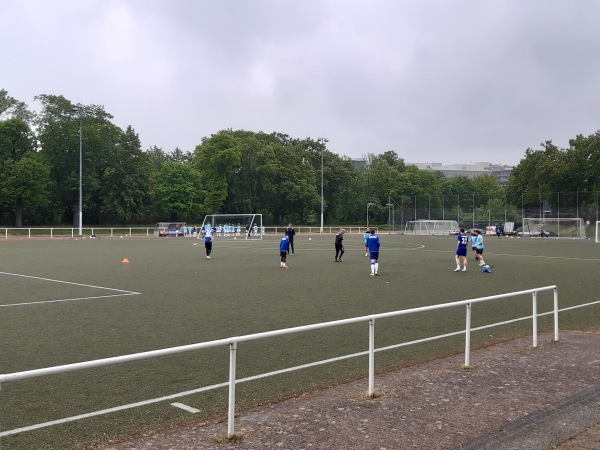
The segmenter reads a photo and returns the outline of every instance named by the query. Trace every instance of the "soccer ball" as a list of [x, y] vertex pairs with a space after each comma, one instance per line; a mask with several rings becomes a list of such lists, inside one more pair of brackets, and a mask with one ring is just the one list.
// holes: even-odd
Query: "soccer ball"
[[311, 238], [308, 239], [309, 241], [313, 239]]
[[234, 237], [234, 240], [238, 239], [236, 238], [238, 237]]

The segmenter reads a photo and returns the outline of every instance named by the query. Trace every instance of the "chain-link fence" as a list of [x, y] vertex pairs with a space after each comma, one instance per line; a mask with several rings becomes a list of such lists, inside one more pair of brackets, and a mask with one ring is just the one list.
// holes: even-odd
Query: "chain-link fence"
[[483, 229], [488, 226], [502, 225], [506, 222], [514, 222], [516, 231], [521, 231], [523, 224], [523, 218], [582, 218], [586, 225], [594, 224], [599, 218], [598, 192], [540, 192], [536, 193], [523, 193], [512, 198], [485, 196], [479, 195], [405, 196], [389, 199], [388, 225], [390, 230], [403, 232], [408, 222], [420, 220], [456, 220], [460, 227], [468, 229], [474, 228]]

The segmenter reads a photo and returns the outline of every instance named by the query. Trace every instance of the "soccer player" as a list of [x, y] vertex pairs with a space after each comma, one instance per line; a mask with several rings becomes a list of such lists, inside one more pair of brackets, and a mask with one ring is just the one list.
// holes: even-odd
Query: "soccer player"
[[291, 252], [290, 255], [293, 256], [294, 254], [294, 241], [295, 231], [291, 223], [289, 223], [288, 226], [285, 231], [285, 235], [289, 238], [289, 244]]
[[455, 272], [461, 271], [460, 266], [460, 257], [462, 257], [463, 263], [463, 267], [462, 272], [466, 271], [467, 265], [467, 248], [468, 238], [463, 227], [458, 235], [458, 239], [455, 259], [456, 263], [456, 267]]
[[486, 264], [483, 257], [484, 247], [484, 239], [479, 230], [476, 230], [476, 234], [477, 238], [475, 252], [476, 250], [477, 257], [479, 261], [479, 266], [483, 266]]
[[342, 262], [342, 257], [344, 253], [343, 241], [344, 237], [345, 229], [341, 229], [340, 232], [337, 233], [335, 237], [335, 248], [336, 252], [335, 257], [335, 262]]
[[252, 229], [255, 237], [256, 236], [258, 235], [258, 228], [256, 224], [254, 224]]
[[477, 240], [478, 242], [477, 230], [473, 229], [470, 233], [471, 233], [471, 237], [470, 238], [472, 250], [474, 256], [474, 260], [478, 262], [477, 247]]
[[370, 229], [370, 233], [367, 242], [367, 246], [370, 254], [371, 268], [371, 276], [378, 276], [378, 259], [380, 244], [380, 238], [375, 233], [375, 229]]
[[369, 255], [368, 243], [368, 239], [370, 235], [370, 230], [367, 226], [365, 233], [364, 232], [365, 250], [365, 257]]
[[214, 232], [217, 230], [213, 227], [211, 230], [206, 232], [204, 238], [205, 243], [206, 259], [211, 259], [210, 255], [212, 251], [213, 242], [212, 244]]
[[287, 235], [285, 235], [282, 239], [280, 243], [280, 258], [281, 256], [280, 268], [282, 268], [287, 269], [288, 267], [286, 264], [286, 260], [287, 254], [289, 250], [289, 239]]

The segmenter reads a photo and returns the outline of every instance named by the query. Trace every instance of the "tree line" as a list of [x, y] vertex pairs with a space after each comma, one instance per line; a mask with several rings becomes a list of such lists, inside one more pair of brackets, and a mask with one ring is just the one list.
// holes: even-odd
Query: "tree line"
[[0, 221], [4, 226], [77, 225], [79, 197], [80, 138], [82, 150], [83, 223], [98, 225], [126, 225], [173, 221], [200, 222], [207, 213], [261, 213], [264, 223], [276, 225], [288, 223], [319, 224], [322, 198], [325, 224], [364, 224], [365, 205], [375, 203], [370, 211], [372, 223], [386, 223], [391, 199], [396, 203], [420, 197], [430, 199], [429, 208], [440, 208], [444, 198], [473, 198], [473, 207], [481, 208], [511, 204], [514, 210], [523, 207], [524, 193], [531, 193], [526, 202], [539, 203], [540, 192], [592, 192], [600, 190], [600, 134], [572, 139], [568, 149], [557, 148], [548, 140], [540, 150], [527, 149], [524, 157], [514, 169], [506, 186], [499, 186], [494, 176], [486, 175], [471, 179], [466, 177], [446, 178], [440, 173], [424, 171], [408, 165], [392, 149], [379, 155], [366, 153], [364, 165], [329, 151], [323, 140], [316, 138], [297, 139], [283, 133], [270, 133], [225, 129], [202, 139], [193, 152], [169, 151], [153, 146], [143, 151], [138, 134], [131, 125], [124, 130], [112, 123], [113, 116], [101, 105], [78, 105], [61, 96], [39, 95], [34, 98], [42, 106], [39, 113], [32, 112], [25, 103], [11, 97], [6, 90], [0, 90]]

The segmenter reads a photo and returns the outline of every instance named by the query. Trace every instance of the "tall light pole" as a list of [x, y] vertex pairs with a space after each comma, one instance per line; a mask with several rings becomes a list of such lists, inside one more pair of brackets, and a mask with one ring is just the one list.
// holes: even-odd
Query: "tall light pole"
[[79, 232], [79, 236], [82, 236], [82, 173], [82, 109], [80, 105], [73, 107], [73, 112], [78, 113], [79, 123], [79, 185], [79, 193], [78, 218]]
[[325, 143], [329, 142], [328, 139], [320, 137], [316, 140], [321, 143], [321, 213], [320, 232], [322, 235], [324, 224], [324, 162], [323, 158]]
[[368, 204], [367, 202], [366, 213], [366, 217], [367, 229], [369, 225], [369, 213], [368, 215], [369, 207], [371, 206], [375, 206], [375, 203], [373, 203], [369, 202]]

